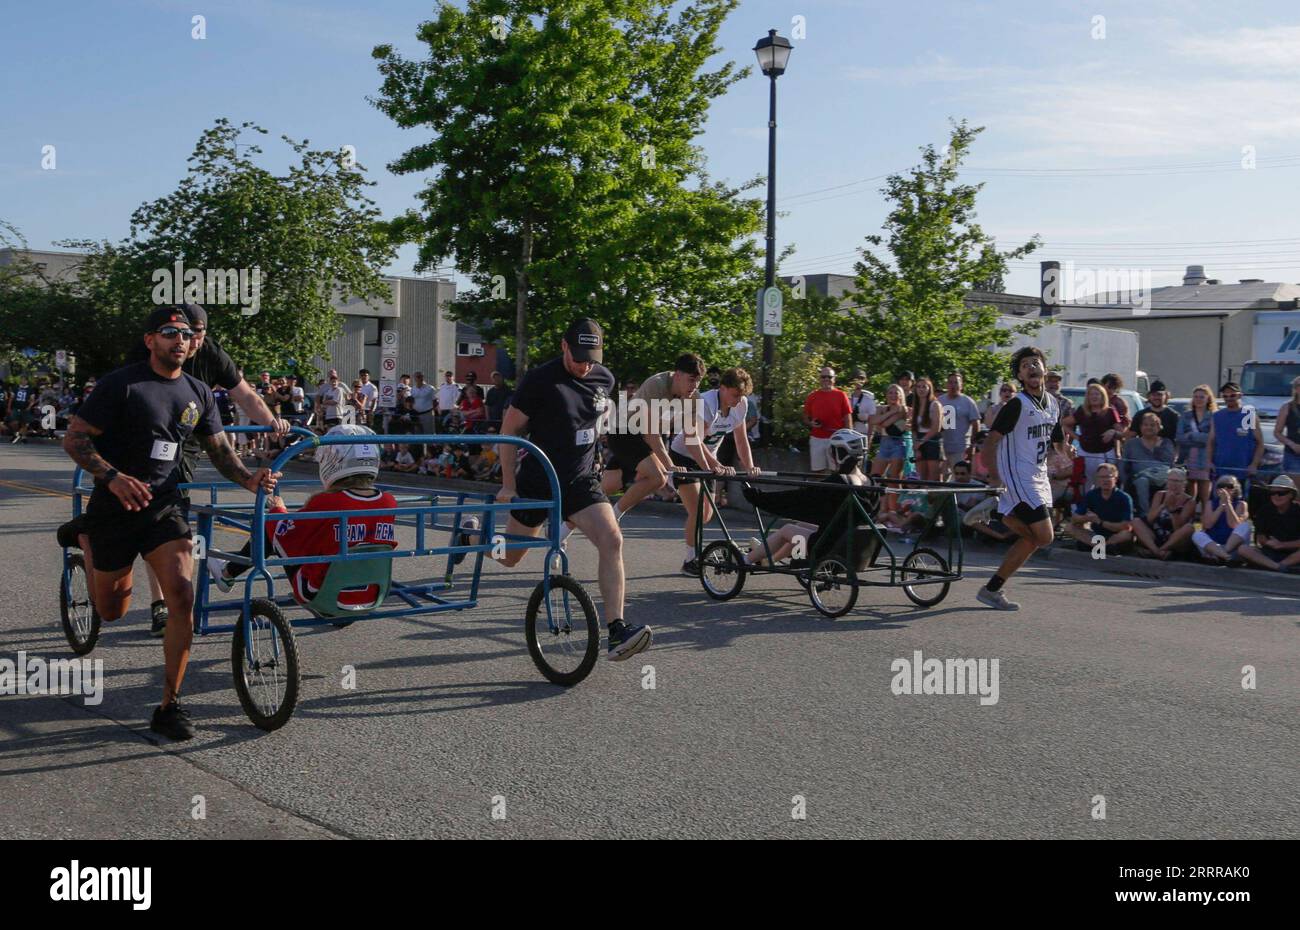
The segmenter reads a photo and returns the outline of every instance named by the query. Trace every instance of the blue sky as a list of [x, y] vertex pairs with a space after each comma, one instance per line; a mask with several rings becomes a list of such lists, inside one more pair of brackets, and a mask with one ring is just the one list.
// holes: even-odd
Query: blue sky
[[[967, 180], [988, 182], [980, 201], [980, 222], [1004, 246], [1041, 233], [1047, 246], [1007, 279], [1011, 292], [1035, 293], [1038, 258], [1052, 258], [1089, 267], [1150, 268], [1155, 285], [1178, 282], [1185, 264], [1203, 263], [1210, 277], [1300, 282], [1300, 8], [1285, 2], [1012, 2], [743, 0], [720, 36], [727, 57], [749, 65], [755, 40], [773, 27], [790, 36], [794, 16], [804, 17], [806, 38], [796, 40], [789, 71], [779, 82], [778, 242], [798, 247], [782, 273], [847, 272], [864, 235], [877, 231], [886, 211], [878, 191], [884, 175], [915, 163], [920, 144], [944, 142], [949, 116], [987, 127], [968, 162]], [[122, 238], [134, 207], [175, 188], [197, 135], [220, 115], [330, 147], [352, 144], [378, 186], [371, 193], [389, 215], [411, 206], [422, 179], [390, 175], [383, 166], [421, 136], [398, 129], [364, 99], [379, 87], [370, 49], [383, 41], [418, 54], [413, 30], [432, 10], [431, 3], [280, 0], [97, 0], [9, 6], [0, 38], [0, 74], [6, 97], [0, 112], [0, 216], [18, 225], [35, 248], [66, 238]], [[701, 142], [713, 175], [738, 181], [766, 170], [766, 80], [756, 73], [716, 104]], [[42, 146], [56, 145], [57, 169], [41, 170]], [[206, 16], [207, 39], [191, 39], [191, 16]], [[415, 255], [407, 249], [391, 271], [409, 272]]]

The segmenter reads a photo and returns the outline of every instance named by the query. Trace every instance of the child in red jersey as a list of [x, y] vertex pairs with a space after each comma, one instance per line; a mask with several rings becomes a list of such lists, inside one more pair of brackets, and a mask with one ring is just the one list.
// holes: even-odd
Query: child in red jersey
[[[396, 548], [394, 516], [390, 514], [363, 515], [366, 510], [382, 510], [397, 507], [394, 496], [373, 487], [379, 471], [379, 447], [371, 442], [352, 445], [329, 445], [320, 447], [316, 454], [321, 481], [327, 490], [313, 495], [297, 513], [343, 511], [356, 512], [357, 516], [348, 516], [348, 546], [378, 544]], [[335, 518], [270, 521], [266, 524], [267, 539], [279, 557], [340, 556], [340, 520]], [[285, 566], [294, 597], [301, 604], [307, 604], [318, 592], [331, 563], [323, 562]], [[233, 565], [221, 559], [209, 558], [208, 567], [215, 585], [223, 591], [229, 591], [233, 580], [247, 570], [247, 566]], [[371, 604], [377, 596], [376, 585], [343, 590], [338, 597], [341, 606]], [[375, 435], [369, 428], [357, 425], [338, 425], [325, 435]], [[267, 513], [289, 513], [281, 498], [273, 495], [268, 502]], [[247, 556], [251, 550], [251, 540], [240, 553]]]

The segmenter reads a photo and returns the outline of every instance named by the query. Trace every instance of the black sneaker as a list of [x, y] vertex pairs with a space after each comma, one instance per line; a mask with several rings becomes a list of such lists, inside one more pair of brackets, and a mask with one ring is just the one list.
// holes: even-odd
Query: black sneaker
[[80, 548], [79, 535], [85, 532], [85, 516], [83, 515], [65, 523], [58, 527], [56, 534], [59, 545], [63, 548]]
[[617, 620], [609, 625], [609, 645], [607, 657], [610, 661], [622, 661], [646, 649], [651, 644], [652, 630], [646, 625], [630, 625], [622, 620]]
[[151, 604], [151, 635], [160, 638], [165, 636], [165, 631], [168, 619], [168, 615], [165, 603], [165, 601], [156, 601]]
[[[480, 530], [478, 517], [471, 516], [466, 519], [461, 528], [455, 535], [455, 539], [452, 545], [458, 547], [472, 545], [473, 541], [471, 534]], [[461, 552], [453, 554], [450, 561], [451, 567], [459, 566], [470, 553]]]
[[164, 735], [173, 740], [189, 740], [195, 735], [195, 730], [188, 714], [174, 699], [170, 704], [155, 709], [151, 720], [150, 729], [154, 732]]
[[698, 578], [700, 575], [700, 566], [697, 557], [684, 562], [682, 565], [682, 573], [688, 576]]

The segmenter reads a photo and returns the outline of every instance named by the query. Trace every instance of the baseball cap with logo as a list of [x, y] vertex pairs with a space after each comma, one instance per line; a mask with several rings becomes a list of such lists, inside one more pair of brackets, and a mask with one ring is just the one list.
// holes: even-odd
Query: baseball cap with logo
[[163, 326], [171, 324], [190, 329], [190, 320], [180, 307], [176, 306], [158, 307], [150, 313], [146, 320], [145, 333], [153, 333]]
[[603, 330], [597, 322], [589, 318], [583, 318], [572, 323], [564, 335], [564, 340], [568, 345], [575, 361], [585, 362], [589, 361], [599, 363], [603, 361]]

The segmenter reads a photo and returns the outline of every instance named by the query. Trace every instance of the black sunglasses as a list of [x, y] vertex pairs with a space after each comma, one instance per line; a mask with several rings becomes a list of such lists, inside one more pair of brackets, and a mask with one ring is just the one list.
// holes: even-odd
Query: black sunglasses
[[1288, 490], [1275, 490], [1270, 492], [1269, 497], [1291, 496], [1292, 492]]
[[187, 328], [183, 329], [175, 326], [164, 326], [155, 331], [163, 337], [173, 338], [179, 335], [182, 340], [189, 340], [193, 338], [194, 332]]

